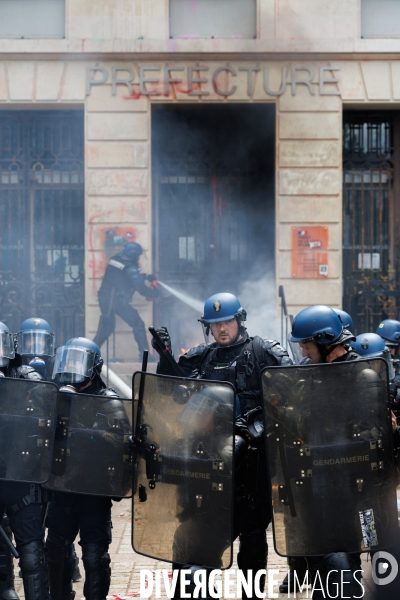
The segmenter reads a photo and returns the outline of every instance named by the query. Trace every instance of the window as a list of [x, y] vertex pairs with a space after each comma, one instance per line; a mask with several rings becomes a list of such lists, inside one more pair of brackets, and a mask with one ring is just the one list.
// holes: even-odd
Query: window
[[65, 37], [65, 0], [0, 0], [0, 38], [61, 38]]
[[399, 0], [361, 0], [361, 36], [364, 38], [396, 38], [400, 37], [400, 4]]
[[170, 0], [170, 38], [256, 38], [256, 0], [197, 0], [193, 2], [186, 0]]

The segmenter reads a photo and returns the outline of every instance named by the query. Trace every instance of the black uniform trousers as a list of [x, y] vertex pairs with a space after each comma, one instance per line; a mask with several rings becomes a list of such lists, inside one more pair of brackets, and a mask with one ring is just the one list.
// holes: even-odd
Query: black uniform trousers
[[[7, 482], [2, 481], [0, 485], [0, 514], [3, 515], [5, 511], [8, 516], [11, 529], [14, 535], [17, 547], [35, 541], [43, 541], [44, 537], [43, 516], [42, 505], [38, 503], [31, 503], [26, 505], [21, 508], [17, 507], [17, 503], [21, 502], [23, 498], [30, 495], [31, 488], [31, 484], [27, 483]], [[17, 509], [15, 513], [12, 507]]]
[[20, 557], [19, 565], [21, 569], [26, 600], [49, 600], [49, 592], [46, 560], [44, 550], [44, 532], [43, 519], [44, 515], [43, 506], [40, 501], [40, 487], [34, 484], [14, 482], [0, 482], [0, 514], [7, 513], [11, 530], [13, 534]]
[[108, 546], [111, 542], [111, 511], [112, 503], [110, 498], [97, 496], [60, 492], [54, 492], [52, 500], [49, 506], [46, 522], [47, 528], [58, 535], [73, 542], [80, 532], [80, 545], [91, 544], [103, 544]]
[[72, 584], [75, 562], [73, 547], [73, 543], [76, 537], [80, 532], [80, 539], [79, 543], [82, 547], [82, 560], [85, 571], [84, 595], [87, 600], [105, 600], [109, 590], [111, 575], [108, 547], [111, 542], [111, 511], [112, 503], [110, 498], [104, 497], [62, 492], [54, 492], [49, 508], [46, 523], [48, 530], [46, 545], [49, 567], [50, 594], [53, 600], [73, 600], [75, 595]]
[[114, 332], [116, 320], [115, 315], [117, 315], [125, 321], [132, 329], [136, 341], [138, 345], [140, 356], [144, 350], [148, 348], [148, 344], [144, 322], [141, 318], [138, 311], [132, 306], [127, 298], [123, 299], [116, 295], [110, 302], [110, 299], [104, 300], [99, 295], [99, 303], [101, 311], [101, 315], [97, 332], [94, 341], [100, 348], [110, 335]]

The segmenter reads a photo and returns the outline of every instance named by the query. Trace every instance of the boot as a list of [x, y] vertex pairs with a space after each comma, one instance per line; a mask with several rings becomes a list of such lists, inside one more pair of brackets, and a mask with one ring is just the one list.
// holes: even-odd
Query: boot
[[[258, 571], [267, 568], [267, 562], [268, 548], [265, 529], [259, 528], [241, 533], [240, 540], [239, 551], [237, 557], [237, 563], [239, 568], [245, 573], [250, 569], [252, 573], [252, 595], [248, 596], [243, 589], [242, 600], [256, 600], [255, 587], [255, 578]], [[264, 592], [265, 582], [265, 575], [261, 575], [259, 582], [260, 592]]]
[[286, 594], [290, 593], [299, 592], [303, 583], [305, 576], [307, 572], [307, 562], [305, 558], [301, 557], [289, 557], [288, 560], [289, 570], [283, 581], [279, 587], [279, 592]]

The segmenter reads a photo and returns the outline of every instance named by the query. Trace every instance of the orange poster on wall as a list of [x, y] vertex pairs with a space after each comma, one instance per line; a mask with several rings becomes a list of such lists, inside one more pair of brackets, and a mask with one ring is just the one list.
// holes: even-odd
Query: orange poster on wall
[[304, 226], [292, 226], [292, 277], [301, 279], [308, 278], [326, 278], [328, 275], [328, 227], [320, 226], [313, 226], [304, 228]]

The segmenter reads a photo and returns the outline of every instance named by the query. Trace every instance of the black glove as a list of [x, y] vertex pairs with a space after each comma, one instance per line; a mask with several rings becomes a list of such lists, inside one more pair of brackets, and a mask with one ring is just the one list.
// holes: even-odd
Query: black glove
[[[157, 333], [166, 347], [168, 348], [169, 352], [171, 352], [171, 340], [168, 331], [166, 327], [162, 327], [156, 330]], [[153, 337], [151, 341], [152, 346], [157, 352], [160, 356], [163, 356], [164, 352], [164, 348], [160, 348], [159, 344], [157, 342]]]
[[145, 280], [146, 280], [150, 282], [156, 281], [157, 279], [157, 277], [153, 274], [148, 274], [145, 276]]

